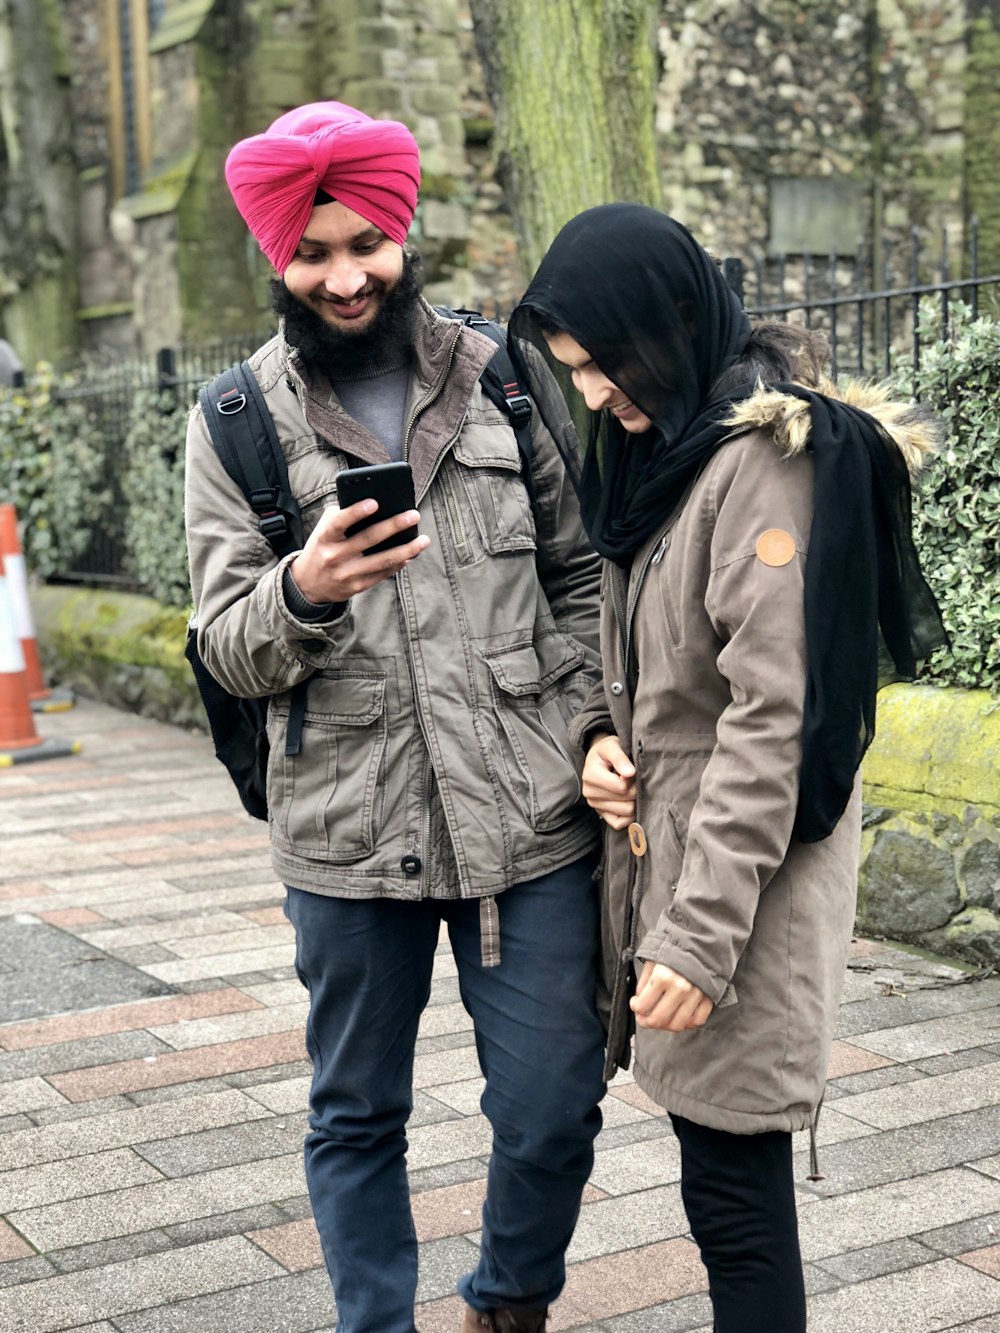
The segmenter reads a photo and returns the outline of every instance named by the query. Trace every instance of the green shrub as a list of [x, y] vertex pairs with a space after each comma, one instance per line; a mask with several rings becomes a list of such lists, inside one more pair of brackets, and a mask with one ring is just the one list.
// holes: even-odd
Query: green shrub
[[124, 453], [126, 466], [121, 480], [125, 504], [124, 532], [128, 567], [138, 586], [166, 605], [183, 608], [191, 602], [184, 531], [184, 453], [187, 413], [175, 407], [174, 396], [147, 389], [135, 393]]
[[42, 365], [23, 388], [0, 388], [0, 498], [15, 505], [22, 528], [25, 557], [29, 567], [45, 578], [71, 569], [75, 560], [83, 553], [106, 517], [111, 492], [106, 480], [105, 446], [100, 427], [86, 399], [59, 397], [76, 386], [69, 376], [57, 376], [49, 366]]
[[941, 650], [926, 664], [920, 679], [954, 685], [1000, 690], [1000, 603], [997, 592], [1000, 564], [1000, 322], [985, 317], [974, 321], [967, 306], [951, 306], [948, 337], [941, 338], [940, 309], [929, 304], [922, 310], [920, 322], [921, 349], [919, 371], [903, 365], [894, 376], [903, 392], [917, 397], [942, 418], [947, 439], [940, 453], [929, 463], [918, 484], [914, 504], [915, 536], [926, 577], [938, 598], [951, 640], [951, 650]]

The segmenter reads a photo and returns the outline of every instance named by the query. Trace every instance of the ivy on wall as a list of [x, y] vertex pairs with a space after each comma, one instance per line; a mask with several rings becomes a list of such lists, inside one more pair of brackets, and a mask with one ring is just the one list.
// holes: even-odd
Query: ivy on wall
[[945, 445], [923, 472], [914, 500], [914, 531], [925, 574], [938, 598], [951, 640], [951, 650], [941, 649], [925, 667], [921, 678], [951, 685], [988, 687], [1000, 693], [1000, 607], [996, 592], [1000, 578], [1000, 479], [996, 463], [1000, 455], [1000, 322], [990, 318], [974, 319], [964, 305], [951, 305], [947, 337], [942, 336], [940, 307], [927, 303], [920, 317], [921, 352], [919, 370], [900, 366], [895, 377], [902, 392], [918, 398], [941, 417], [946, 429]]

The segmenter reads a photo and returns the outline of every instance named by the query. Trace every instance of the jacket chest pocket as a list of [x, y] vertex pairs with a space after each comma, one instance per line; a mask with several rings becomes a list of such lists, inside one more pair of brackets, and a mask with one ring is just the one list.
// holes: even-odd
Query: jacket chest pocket
[[491, 674], [496, 734], [495, 750], [513, 796], [529, 826], [540, 833], [566, 822], [574, 813], [581, 794], [580, 783], [568, 749], [567, 728], [572, 706], [566, 695], [573, 687], [572, 675], [585, 663], [581, 647], [560, 637], [558, 643], [541, 640], [538, 646], [527, 644], [492, 651], [485, 660]]
[[372, 854], [381, 825], [384, 794], [383, 769], [387, 738], [386, 673], [337, 672], [323, 671], [310, 678], [299, 755], [284, 755], [284, 737], [288, 719], [287, 705], [275, 704], [269, 724], [271, 751], [268, 789], [273, 821], [272, 831], [285, 846], [306, 854], [316, 854], [333, 863], [348, 863]]
[[536, 550], [536, 538], [530, 503], [522, 476], [522, 461], [513, 432], [504, 424], [478, 425], [458, 439], [441, 469], [441, 488], [448, 524], [460, 563], [473, 563], [487, 556]]

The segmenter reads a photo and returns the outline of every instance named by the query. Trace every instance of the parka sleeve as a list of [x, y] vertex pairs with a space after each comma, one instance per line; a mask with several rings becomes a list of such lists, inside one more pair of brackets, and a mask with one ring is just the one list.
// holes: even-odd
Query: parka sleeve
[[349, 604], [339, 607], [332, 619], [317, 622], [297, 619], [284, 595], [283, 574], [295, 553], [278, 561], [258, 529], [257, 521], [244, 495], [224, 469], [212, 445], [200, 407], [196, 406], [190, 416], [187, 435], [185, 486], [185, 520], [192, 591], [198, 628], [198, 647], [207, 669], [229, 692], [241, 697], [261, 697], [288, 689], [326, 663], [332, 653], [337, 628], [349, 611]]
[[803, 580], [812, 509], [812, 467], [808, 456], [786, 459], [768, 442], [734, 454], [735, 463], [720, 472], [710, 509], [702, 515], [712, 532], [705, 607], [721, 646], [714, 666], [728, 684], [729, 701], [717, 723], [717, 742], [703, 772], [698, 795], [688, 821], [682, 867], [672, 899], [638, 944], [637, 957], [669, 965], [718, 1003], [730, 983], [753, 928], [758, 901], [788, 853], [798, 798], [806, 669]]

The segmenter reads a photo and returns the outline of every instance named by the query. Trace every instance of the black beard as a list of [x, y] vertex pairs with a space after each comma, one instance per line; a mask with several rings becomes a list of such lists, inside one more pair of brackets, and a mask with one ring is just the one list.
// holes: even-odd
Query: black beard
[[345, 331], [332, 326], [291, 292], [281, 278], [272, 279], [270, 285], [273, 310], [284, 320], [285, 339], [297, 349], [308, 367], [336, 378], [350, 378], [370, 370], [373, 365], [392, 360], [407, 352], [412, 344], [412, 327], [417, 300], [422, 284], [421, 262], [417, 253], [404, 253], [402, 273], [396, 284], [385, 296], [370, 327], [357, 332]]

